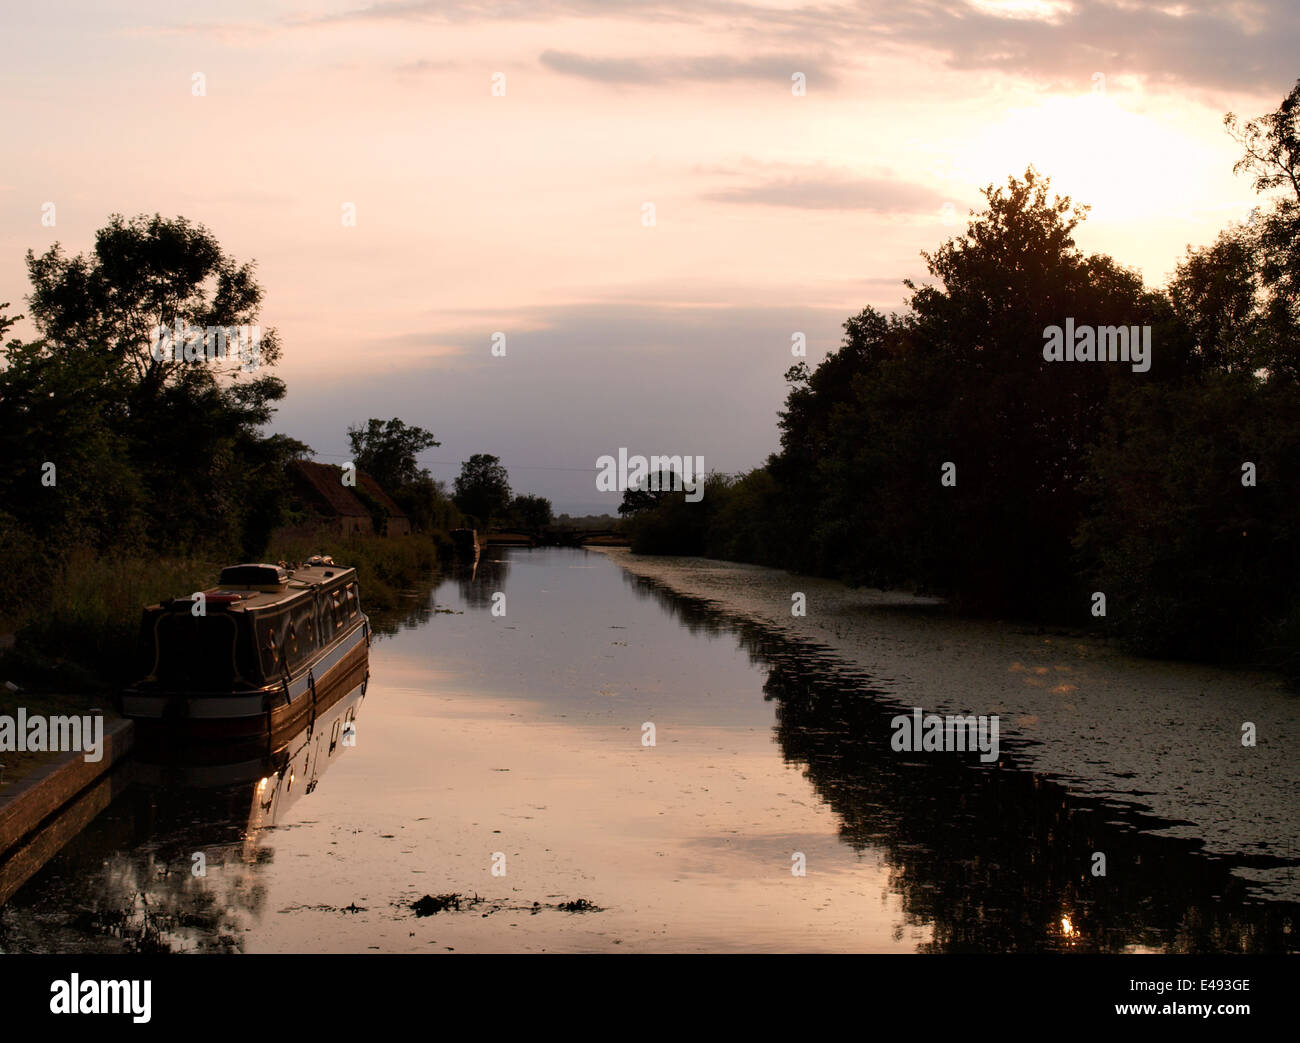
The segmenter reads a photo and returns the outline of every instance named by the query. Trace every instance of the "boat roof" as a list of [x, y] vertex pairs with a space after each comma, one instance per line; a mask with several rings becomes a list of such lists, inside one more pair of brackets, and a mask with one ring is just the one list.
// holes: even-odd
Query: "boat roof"
[[[289, 570], [289, 577], [283, 588], [271, 590], [265, 588], [227, 584], [214, 586], [203, 591], [204, 595], [235, 594], [242, 595], [239, 600], [227, 605], [227, 611], [254, 611], [282, 605], [300, 598], [305, 592], [324, 586], [333, 587], [355, 577], [356, 571], [353, 567], [334, 565], [304, 566]], [[162, 607], [170, 603], [163, 602], [154, 607]], [[182, 598], [177, 600], [189, 601], [191, 598]]]

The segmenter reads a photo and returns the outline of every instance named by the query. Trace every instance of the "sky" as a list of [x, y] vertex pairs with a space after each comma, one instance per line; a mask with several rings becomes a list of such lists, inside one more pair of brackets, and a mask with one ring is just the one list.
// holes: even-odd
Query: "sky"
[[441, 443], [419, 459], [446, 482], [473, 452], [499, 455], [516, 491], [549, 496], [558, 512], [613, 510], [620, 496], [596, 491], [597, 457], [619, 453], [703, 456], [707, 469], [735, 473], [760, 465], [774, 448], [794, 334], [804, 333], [810, 365], [838, 345], [843, 321], [863, 308], [902, 309], [906, 278], [925, 279], [922, 254], [962, 231], [982, 188], [1035, 166], [1059, 192], [1093, 208], [1075, 237], [1083, 251], [1107, 253], [1161, 287], [1190, 247], [1203, 246], [1257, 203], [1248, 176], [1231, 173], [1240, 151], [1222, 126], [1228, 110], [1247, 118], [1273, 111], [1300, 74], [1300, 6], [1292, 0], [1152, 4], [1050, 0], [781, 3], [564, 0], [521, 2], [388, 2], [48, 3], [0, 8], [0, 299], [23, 311], [26, 250], [86, 252], [111, 213], [181, 215], [206, 226], [238, 261], [255, 260], [265, 297], [260, 324], [279, 330], [288, 394], [272, 427], [308, 442], [325, 463], [348, 460], [347, 426], [394, 415], [430, 430]]

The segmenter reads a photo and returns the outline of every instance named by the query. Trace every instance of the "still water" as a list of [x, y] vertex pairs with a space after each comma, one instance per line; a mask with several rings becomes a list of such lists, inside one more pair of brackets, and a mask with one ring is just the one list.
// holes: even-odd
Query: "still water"
[[[230, 765], [128, 766], [121, 794], [0, 908], [0, 949], [7, 951], [913, 951], [1289, 951], [1297, 948], [1296, 905], [1255, 900], [1231, 871], [1242, 862], [1200, 853], [1194, 841], [1157, 835], [1166, 823], [1121, 806], [1071, 797], [1055, 783], [1018, 768], [1015, 743], [1003, 740], [1000, 764], [980, 764], [978, 754], [901, 754], [891, 750], [889, 721], [899, 707], [829, 653], [634, 576], [597, 551], [502, 548], [417, 595], [400, 618], [377, 619], [369, 685], [269, 760]], [[1087, 869], [1096, 850], [1127, 871], [1097, 879]]]

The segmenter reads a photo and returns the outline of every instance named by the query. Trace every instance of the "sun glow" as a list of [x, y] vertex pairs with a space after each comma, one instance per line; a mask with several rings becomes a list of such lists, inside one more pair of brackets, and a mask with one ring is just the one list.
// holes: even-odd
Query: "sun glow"
[[1146, 218], [1159, 214], [1177, 214], [1195, 205], [1203, 190], [1194, 177], [1152, 177], [1158, 170], [1195, 170], [1195, 164], [1179, 162], [1193, 146], [1161, 119], [1138, 114], [1101, 91], [1082, 95], [1053, 97], [1037, 106], [1010, 110], [983, 135], [973, 158], [982, 183], [1003, 183], [1009, 172], [1021, 173], [1029, 163], [1053, 180], [1053, 189], [1093, 208], [1093, 216], [1111, 220]]
[[1073, 13], [1073, 4], [1057, 0], [970, 0], [970, 6], [986, 14], [1004, 18], [1029, 19], [1051, 21], [1063, 14]]

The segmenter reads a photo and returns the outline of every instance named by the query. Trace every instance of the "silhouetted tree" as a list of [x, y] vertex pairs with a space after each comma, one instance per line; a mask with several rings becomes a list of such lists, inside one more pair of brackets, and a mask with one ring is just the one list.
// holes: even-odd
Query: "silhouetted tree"
[[[254, 548], [281, 512], [287, 491], [282, 464], [306, 447], [292, 439], [264, 437], [260, 432], [284, 392], [284, 384], [268, 372], [281, 353], [275, 331], [255, 325], [262, 298], [252, 263], [239, 264], [225, 254], [209, 231], [182, 218], [138, 217], [128, 221], [116, 214], [96, 235], [92, 253], [69, 258], [58, 243], [39, 257], [28, 251], [31, 317], [41, 337], [31, 343], [6, 345], [0, 384], [0, 428], [8, 466], [0, 478], [0, 496], [23, 524], [46, 540], [121, 546], [142, 542], [183, 552], [197, 546]], [[248, 331], [246, 355], [240, 356], [238, 338], [225, 357], [215, 355], [219, 338], [241, 327]], [[187, 351], [184, 336], [169, 353], [157, 330], [202, 330]], [[46, 463], [55, 465], [53, 486], [40, 483]]]
[[1255, 359], [1271, 379], [1300, 380], [1300, 187], [1300, 79], [1274, 112], [1242, 124], [1232, 112], [1224, 117], [1229, 132], [1244, 150], [1233, 171], [1254, 173], [1253, 185], [1257, 193], [1281, 192], [1266, 207], [1256, 211], [1253, 222], [1239, 233], [1249, 240], [1261, 289], [1258, 303], [1261, 322], [1265, 329]]
[[1230, 113], [1224, 122], [1245, 153], [1234, 169], [1252, 172], [1258, 193], [1282, 191], [1254, 211], [1250, 220], [1226, 228], [1209, 247], [1190, 251], [1168, 287], [1173, 310], [1189, 339], [1192, 364], [1181, 380], [1122, 389], [1090, 456], [1091, 505], [1077, 538], [1097, 587], [1109, 593], [1109, 615], [1118, 631], [1140, 650], [1169, 655], [1235, 659], [1250, 657], [1300, 676], [1300, 502], [1292, 477], [1300, 471], [1300, 316], [1296, 293], [1300, 246], [1297, 117], [1300, 112], [1299, 82], [1276, 112], [1243, 125]]
[[525, 529], [538, 530], [550, 525], [552, 521], [552, 505], [550, 500], [537, 495], [520, 494], [514, 497], [510, 504], [508, 512], [514, 523]]
[[[1300, 242], [1299, 82], [1277, 112], [1241, 127], [1229, 116], [1259, 190], [1276, 193], [1248, 222], [1228, 227], [1211, 246], [1189, 252], [1165, 292], [1147, 290], [1138, 275], [1103, 255], [1083, 255], [1073, 237], [1087, 209], [1049, 193], [1049, 182], [1034, 171], [984, 190], [986, 205], [961, 234], [924, 257], [932, 282], [911, 288], [907, 312], [887, 317], [869, 308], [845, 321], [843, 343], [815, 368], [801, 362], [789, 370], [778, 452], [748, 476], [709, 485], [702, 510], [686, 510], [680, 495], [626, 494], [634, 550], [652, 553], [711, 553], [881, 586], [906, 586], [950, 595], [962, 606], [1052, 618], [1089, 619], [1092, 591], [1107, 594], [1106, 626], [1140, 652], [1226, 659], [1250, 658], [1300, 674], [1300, 504], [1291, 477], [1300, 471], [1300, 349], [1296, 276]], [[1091, 327], [1151, 327], [1150, 368], [1136, 373], [1130, 362], [1058, 362], [1044, 358], [1044, 331], [1069, 319]]]
[[386, 422], [373, 418], [369, 419], [365, 427], [350, 426], [347, 431], [354, 463], [358, 468], [367, 472], [387, 491], [392, 492], [428, 476], [429, 472], [418, 465], [416, 456], [425, 449], [441, 445], [429, 431], [417, 426], [408, 426], [400, 419], [395, 417]]
[[496, 456], [488, 454], [474, 454], [462, 466], [461, 472], [455, 481], [455, 502], [462, 511], [478, 519], [485, 527], [491, 524], [493, 517], [498, 517], [508, 509], [511, 497], [507, 471]]
[[661, 470], [652, 476], [648, 475], [625, 490], [618, 511], [619, 515], [624, 517], [657, 507], [666, 500], [672, 490], [680, 488], [681, 478], [674, 470]]
[[433, 479], [428, 469], [418, 466], [417, 455], [425, 449], [441, 445], [430, 432], [418, 426], [406, 424], [395, 416], [387, 422], [371, 417], [364, 427], [349, 426], [348, 435], [354, 463], [362, 470], [368, 472], [399, 505], [418, 531], [450, 528], [454, 523], [444, 484]]

